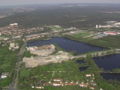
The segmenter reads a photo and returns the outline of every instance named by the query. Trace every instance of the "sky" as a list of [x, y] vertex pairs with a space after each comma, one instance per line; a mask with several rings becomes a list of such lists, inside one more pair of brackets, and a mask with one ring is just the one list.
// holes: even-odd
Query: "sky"
[[120, 0], [0, 0], [0, 6], [5, 5], [17, 5], [30, 4], [49, 4], [62, 3], [120, 3]]

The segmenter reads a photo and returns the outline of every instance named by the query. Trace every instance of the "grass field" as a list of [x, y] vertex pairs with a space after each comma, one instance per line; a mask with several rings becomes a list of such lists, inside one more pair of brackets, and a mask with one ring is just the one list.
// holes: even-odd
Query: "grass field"
[[119, 43], [120, 39], [120, 35], [114, 36], [109, 36], [98, 39], [93, 39], [89, 37], [87, 38], [83, 38], [85, 37], [90, 34], [84, 34], [78, 33], [80, 34], [76, 34], [71, 36], [65, 36], [71, 39], [84, 42], [94, 45], [103, 47], [112, 48], [120, 48], [120, 41]]
[[7, 46], [2, 47], [1, 45], [0, 48], [0, 74], [4, 73], [8, 73], [9, 74], [7, 78], [5, 79], [0, 79], [0, 87], [3, 87], [9, 85], [9, 83], [10, 83], [12, 78], [12, 74], [14, 70], [17, 58], [16, 53], [15, 51], [10, 51]]

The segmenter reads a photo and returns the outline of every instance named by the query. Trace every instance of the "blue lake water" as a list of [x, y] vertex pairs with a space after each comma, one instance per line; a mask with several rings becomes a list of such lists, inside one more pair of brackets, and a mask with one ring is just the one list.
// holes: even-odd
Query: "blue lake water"
[[84, 71], [88, 69], [89, 67], [90, 66], [85, 66], [83, 67], [79, 67], [80, 72], [81, 71]]
[[[98, 57], [94, 58], [95, 62], [99, 67], [100, 68], [101, 68], [105, 71], [112, 71], [114, 69], [120, 69], [120, 54], [116, 54], [112, 55], [104, 56], [102, 57]], [[120, 82], [120, 73], [101, 73], [101, 75], [104, 79], [109, 80], [119, 80]]]
[[118, 81], [119, 80], [120, 82], [120, 73], [101, 73], [101, 75], [104, 79], [109, 80], [117, 80]]
[[76, 63], [82, 64], [86, 63], [85, 60], [76, 60]]
[[113, 54], [115, 55], [111, 55], [100, 57], [98, 57], [94, 58], [95, 62], [98, 66], [106, 71], [111, 71], [109, 70], [120, 68], [120, 54]]
[[104, 48], [91, 45], [81, 42], [79, 42], [65, 38], [60, 37], [56, 37], [48, 40], [40, 40], [29, 42], [26, 44], [29, 46], [38, 46], [48, 44], [55, 44], [59, 46], [61, 48], [62, 48], [67, 51], [74, 52], [78, 54], [83, 53], [94, 51], [99, 51], [104, 49]]

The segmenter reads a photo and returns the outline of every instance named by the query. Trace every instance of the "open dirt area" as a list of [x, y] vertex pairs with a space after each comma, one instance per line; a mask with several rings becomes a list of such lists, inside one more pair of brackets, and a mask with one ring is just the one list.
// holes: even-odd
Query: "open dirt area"
[[28, 68], [32, 68], [42, 65], [44, 65], [52, 63], [61, 63], [61, 62], [69, 60], [73, 58], [71, 54], [64, 51], [56, 51], [56, 49], [55, 45], [51, 44], [49, 45], [37, 46], [27, 47], [27, 50], [31, 52], [30, 53], [35, 55], [37, 56], [25, 57], [23, 58], [23, 62], [24, 62], [26, 67]]

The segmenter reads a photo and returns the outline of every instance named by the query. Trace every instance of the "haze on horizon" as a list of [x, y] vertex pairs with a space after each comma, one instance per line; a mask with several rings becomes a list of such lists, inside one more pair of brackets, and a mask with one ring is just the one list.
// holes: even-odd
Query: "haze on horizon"
[[26, 5], [33, 4], [57, 4], [70, 3], [120, 3], [120, 0], [0, 0], [0, 6], [9, 5], [21, 5], [28, 4]]

